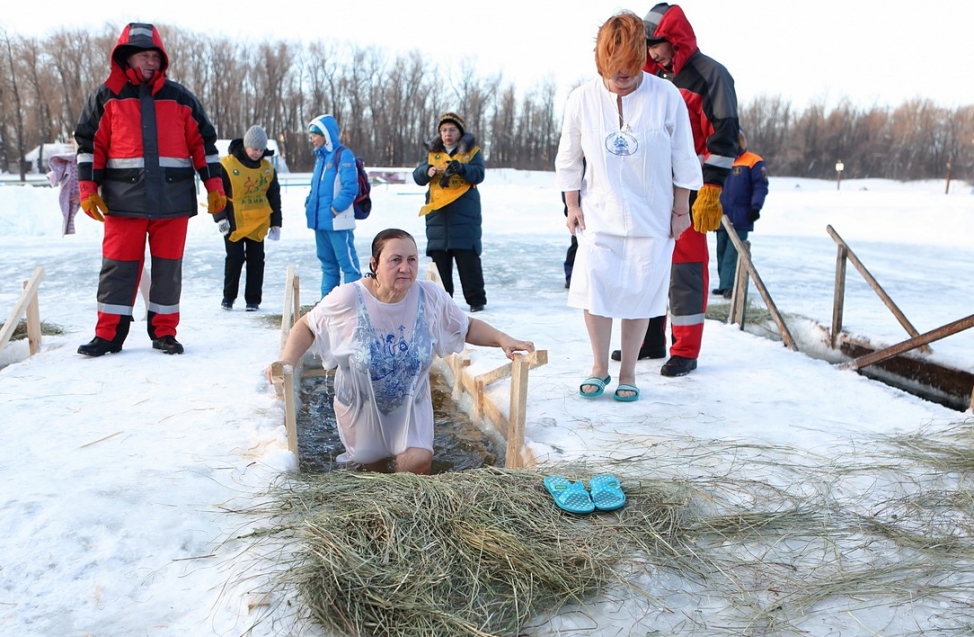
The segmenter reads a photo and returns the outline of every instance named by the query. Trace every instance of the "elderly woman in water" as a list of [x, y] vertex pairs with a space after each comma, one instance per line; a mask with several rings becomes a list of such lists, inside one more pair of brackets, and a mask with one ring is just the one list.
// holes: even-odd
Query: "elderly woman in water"
[[281, 360], [295, 367], [305, 352], [314, 345], [326, 369], [336, 368], [334, 408], [344, 450], [338, 461], [357, 463], [370, 470], [382, 470], [390, 457], [395, 460], [395, 470], [428, 475], [432, 464], [433, 413], [429, 374], [434, 355], [441, 356], [461, 351], [465, 344], [500, 347], [509, 359], [517, 352], [534, 352], [534, 343], [512, 338], [481, 320], [469, 318], [437, 283], [417, 280], [419, 258], [415, 238], [401, 229], [386, 229], [373, 239], [369, 273], [361, 280], [336, 287], [292, 327]]

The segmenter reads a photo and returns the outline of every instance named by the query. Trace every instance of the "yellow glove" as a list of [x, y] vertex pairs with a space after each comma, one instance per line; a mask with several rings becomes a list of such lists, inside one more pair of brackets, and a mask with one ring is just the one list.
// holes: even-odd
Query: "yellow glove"
[[108, 209], [100, 196], [96, 193], [92, 193], [83, 199], [80, 204], [84, 212], [93, 219], [100, 222], [104, 222], [104, 216], [108, 213]]
[[697, 232], [704, 233], [717, 230], [720, 226], [723, 214], [720, 200], [721, 188], [710, 184], [704, 184], [697, 193], [696, 199], [692, 207], [693, 227]]
[[226, 206], [226, 197], [224, 194], [217, 191], [210, 191], [208, 194], [208, 212], [211, 214], [215, 214], [221, 212]]

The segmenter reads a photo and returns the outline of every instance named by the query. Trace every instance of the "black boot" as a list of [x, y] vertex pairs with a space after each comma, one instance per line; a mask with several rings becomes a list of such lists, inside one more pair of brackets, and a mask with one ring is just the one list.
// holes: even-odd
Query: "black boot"
[[171, 355], [176, 354], [184, 354], [184, 347], [172, 336], [168, 335], [152, 340], [152, 346], [154, 349], [161, 350], [163, 353]]
[[99, 357], [107, 353], [117, 353], [121, 351], [122, 347], [121, 343], [107, 340], [96, 336], [89, 342], [80, 346], [77, 351], [80, 355], [91, 357]]
[[92, 357], [99, 357], [107, 353], [117, 353], [122, 350], [122, 346], [129, 332], [130, 325], [133, 320], [131, 316], [120, 316], [116, 326], [115, 337], [111, 340], [104, 339], [100, 337], [96, 336], [89, 342], [79, 347], [77, 351], [81, 355]]
[[669, 377], [677, 377], [686, 375], [697, 368], [697, 359], [683, 357], [678, 355], [674, 355], [661, 367], [660, 371], [661, 375]]

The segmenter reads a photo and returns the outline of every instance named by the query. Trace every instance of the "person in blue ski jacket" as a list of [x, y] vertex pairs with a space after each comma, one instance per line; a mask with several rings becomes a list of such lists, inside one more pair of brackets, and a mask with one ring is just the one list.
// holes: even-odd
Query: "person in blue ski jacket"
[[314, 148], [316, 160], [311, 182], [311, 190], [305, 202], [308, 228], [315, 230], [316, 252], [322, 269], [321, 294], [322, 298], [341, 283], [344, 275], [344, 283], [350, 283], [361, 279], [361, 270], [354, 242], [354, 231], [356, 224], [353, 207], [354, 200], [358, 193], [358, 181], [354, 153], [340, 144], [340, 129], [333, 115], [326, 114], [314, 118], [309, 125], [309, 135]]
[[[744, 131], [740, 129], [738, 138], [739, 152], [725, 181], [720, 199], [724, 214], [728, 217], [738, 237], [743, 241], [747, 239], [749, 232], [753, 231], [755, 221], [759, 219], [768, 191], [768, 178], [764, 160], [758, 155], [749, 151]], [[737, 264], [738, 252], [722, 224], [717, 230], [717, 260], [719, 284], [711, 293], [731, 299]]]

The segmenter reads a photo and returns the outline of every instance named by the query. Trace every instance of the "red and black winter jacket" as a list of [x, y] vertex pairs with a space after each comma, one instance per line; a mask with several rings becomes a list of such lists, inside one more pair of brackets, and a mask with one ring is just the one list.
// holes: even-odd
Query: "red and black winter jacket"
[[694, 32], [681, 7], [660, 2], [649, 13], [657, 13], [658, 22], [652, 35], [654, 39], [661, 38], [667, 40], [675, 51], [670, 69], [660, 67], [648, 54], [644, 71], [671, 80], [681, 92], [688, 108], [695, 148], [702, 161], [704, 183], [721, 187], [737, 155], [739, 122], [736, 92], [733, 78], [724, 66], [699, 51]]
[[[217, 135], [197, 98], [183, 86], [165, 78], [168, 60], [157, 29], [153, 25], [133, 23], [123, 30], [111, 54], [111, 72], [107, 80], [88, 97], [74, 134], [78, 147], [79, 185], [82, 199], [101, 188], [101, 194], [110, 215], [130, 217], [169, 218], [196, 215], [198, 210], [194, 175], [198, 174], [208, 191], [223, 192], [222, 170], [216, 145]], [[162, 58], [161, 68], [146, 82], [139, 71], [127, 67], [126, 61], [131, 54], [145, 49], [158, 49]]]

